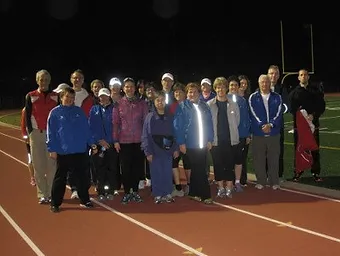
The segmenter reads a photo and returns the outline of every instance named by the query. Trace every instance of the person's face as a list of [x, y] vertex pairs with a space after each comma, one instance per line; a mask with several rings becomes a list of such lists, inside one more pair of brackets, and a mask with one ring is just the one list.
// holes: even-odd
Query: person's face
[[268, 71], [268, 74], [267, 74], [269, 77], [270, 81], [272, 85], [276, 85], [278, 80], [280, 76], [280, 74], [279, 70], [274, 68], [270, 68]]
[[61, 98], [61, 104], [64, 106], [70, 106], [74, 105], [75, 98], [75, 94], [68, 93], [64, 94]]
[[81, 73], [77, 72], [75, 72], [71, 75], [71, 79], [70, 80], [74, 88], [79, 89], [81, 89], [84, 82], [84, 77]]
[[199, 92], [197, 88], [193, 87], [194, 88], [189, 88], [187, 92], [187, 99], [192, 102], [194, 103], [198, 103], [200, 94], [199, 93]]
[[270, 92], [270, 87], [271, 83], [269, 77], [261, 77], [259, 80], [259, 88], [261, 92], [262, 93], [266, 93], [266, 94]]
[[146, 89], [146, 97], [149, 99], [153, 99], [154, 98], [154, 94], [155, 90], [153, 87], [150, 87]]
[[239, 85], [237, 81], [230, 81], [229, 86], [229, 93], [233, 94], [237, 94], [238, 93]]
[[144, 93], [145, 89], [144, 84], [140, 84], [138, 90], [138, 91], [140, 95], [144, 95]]
[[201, 86], [201, 88], [202, 92], [207, 93], [211, 92], [211, 85], [210, 85], [207, 83], [203, 83]]
[[104, 106], [109, 104], [110, 102], [110, 97], [106, 95], [103, 95], [99, 96], [99, 98], [101, 105], [105, 105]]
[[185, 93], [184, 91], [179, 89], [180, 90], [175, 90], [174, 93], [174, 98], [179, 102], [183, 102], [181, 101], [185, 100]]
[[300, 70], [298, 75], [298, 79], [300, 82], [300, 83], [304, 85], [308, 84], [309, 79], [309, 75], [307, 71], [305, 70]]
[[174, 83], [174, 81], [167, 77], [165, 77], [161, 82], [163, 90], [167, 92], [169, 92], [171, 89]]
[[246, 91], [248, 87], [248, 83], [246, 79], [241, 79], [240, 81], [240, 85], [239, 90]]
[[216, 93], [218, 97], [222, 98], [226, 96], [227, 92], [227, 88], [226, 85], [222, 84], [217, 84], [215, 88]]
[[97, 82], [93, 84], [91, 89], [94, 95], [97, 96], [98, 96], [99, 91], [102, 87], [102, 84], [99, 82]]
[[39, 87], [40, 90], [43, 91], [47, 91], [49, 89], [50, 81], [50, 76], [46, 74], [41, 74], [37, 79], [37, 83]]
[[156, 110], [160, 111], [164, 111], [166, 105], [165, 101], [165, 97], [163, 95], [161, 96], [157, 96], [159, 97], [155, 98], [154, 103]]
[[136, 88], [135, 87], [135, 83], [131, 81], [126, 81], [128, 82], [125, 82], [124, 86], [124, 90], [123, 88], [125, 95], [126, 93], [126, 96], [130, 98], [134, 96]]

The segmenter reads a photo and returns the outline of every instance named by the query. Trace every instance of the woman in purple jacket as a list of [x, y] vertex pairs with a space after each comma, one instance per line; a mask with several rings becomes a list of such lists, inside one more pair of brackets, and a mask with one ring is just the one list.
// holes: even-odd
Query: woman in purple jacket
[[147, 116], [143, 125], [142, 142], [142, 148], [150, 164], [150, 169], [152, 180], [152, 193], [154, 197], [154, 201], [157, 205], [162, 202], [166, 202], [170, 203], [175, 201], [174, 200], [171, 195], [173, 189], [172, 172], [172, 159], [178, 157], [178, 147], [174, 140], [173, 116], [168, 113], [165, 108], [166, 105], [164, 92], [157, 92], [155, 95], [154, 102], [155, 110], [150, 112]]

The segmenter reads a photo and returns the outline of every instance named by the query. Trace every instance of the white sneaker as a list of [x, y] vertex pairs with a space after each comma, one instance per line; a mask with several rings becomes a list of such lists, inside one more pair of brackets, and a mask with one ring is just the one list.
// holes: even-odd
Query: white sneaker
[[144, 189], [145, 187], [145, 180], [140, 180], [139, 183], [138, 188], [140, 189]]
[[272, 188], [273, 190], [277, 190], [280, 189], [280, 185], [273, 185]]
[[71, 199], [78, 199], [79, 197], [77, 191], [73, 191], [71, 195]]
[[147, 187], [151, 187], [151, 179], [146, 179], [145, 186]]
[[256, 184], [255, 187], [257, 189], [261, 190], [265, 187], [264, 186], [260, 184]]

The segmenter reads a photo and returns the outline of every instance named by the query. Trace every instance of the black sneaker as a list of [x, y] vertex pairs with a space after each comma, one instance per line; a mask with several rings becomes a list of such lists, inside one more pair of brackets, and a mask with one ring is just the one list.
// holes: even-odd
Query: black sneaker
[[51, 205], [50, 210], [52, 213], [56, 213], [60, 212], [60, 210], [58, 206], [52, 206]]
[[143, 200], [139, 194], [137, 193], [139, 192], [133, 192], [132, 195], [132, 200], [139, 203], [142, 202], [143, 202]]
[[295, 174], [292, 180], [295, 182], [298, 182], [300, 179], [303, 173], [304, 172], [299, 172], [301, 173], [295, 173]]
[[81, 207], [88, 208], [94, 208], [94, 204], [93, 206], [92, 202], [88, 201], [90, 202], [88, 202], [84, 204], [80, 204]]
[[130, 202], [132, 198], [132, 195], [129, 193], [125, 193], [122, 199], [121, 198], [121, 203], [124, 204], [126, 204]]
[[313, 174], [314, 181], [317, 182], [322, 182], [323, 181], [321, 177], [317, 174]]

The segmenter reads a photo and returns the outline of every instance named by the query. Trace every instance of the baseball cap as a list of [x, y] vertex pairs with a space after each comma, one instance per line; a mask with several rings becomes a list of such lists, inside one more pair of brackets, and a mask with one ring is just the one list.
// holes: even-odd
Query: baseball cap
[[60, 83], [62, 84], [59, 84], [57, 88], [53, 90], [54, 92], [59, 93], [64, 89], [71, 86], [69, 86], [69, 85], [65, 83]]
[[202, 86], [205, 82], [206, 83], [211, 86], [212, 84], [211, 80], [207, 78], [205, 78], [201, 80], [201, 84]]
[[101, 88], [98, 93], [98, 96], [105, 95], [110, 97], [110, 93], [109, 89], [105, 88]]
[[170, 73], [165, 73], [164, 75], [163, 73], [162, 80], [165, 80], [163, 79], [168, 78], [172, 80], [173, 82], [174, 80], [174, 78], [172, 74]]
[[120, 80], [116, 77], [114, 77], [110, 79], [109, 84], [109, 88], [112, 89], [114, 87], [121, 87], [121, 85], [122, 85]]

